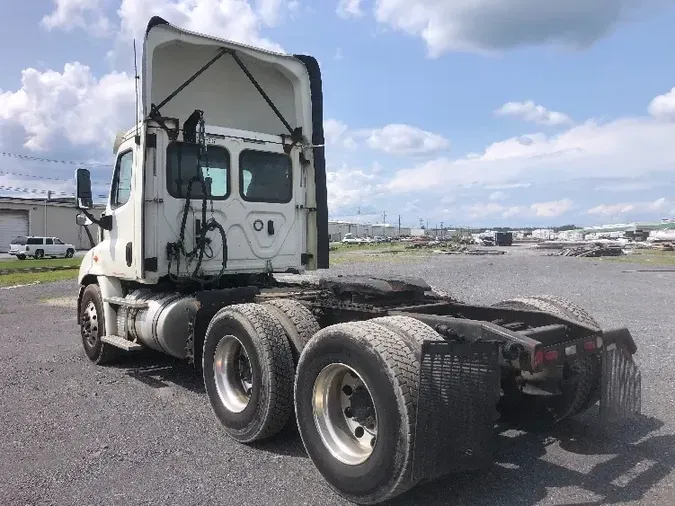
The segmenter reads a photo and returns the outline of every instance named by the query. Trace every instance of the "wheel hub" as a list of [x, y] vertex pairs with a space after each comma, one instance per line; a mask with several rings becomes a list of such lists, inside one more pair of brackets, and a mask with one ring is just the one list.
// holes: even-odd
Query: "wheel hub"
[[98, 317], [96, 307], [93, 301], [89, 301], [82, 315], [81, 324], [82, 334], [87, 344], [92, 347], [96, 345], [98, 338]]
[[366, 461], [372, 453], [377, 440], [377, 413], [370, 391], [361, 377], [349, 366], [342, 364], [330, 364], [321, 371], [315, 381], [312, 401], [315, 425], [324, 444], [333, 457], [348, 465], [358, 465]]
[[249, 357], [242, 343], [234, 335], [228, 335], [223, 337], [218, 344], [214, 353], [214, 378], [217, 392], [222, 403], [229, 411], [236, 413], [242, 412], [247, 406], [252, 395], [253, 379], [253, 373]]

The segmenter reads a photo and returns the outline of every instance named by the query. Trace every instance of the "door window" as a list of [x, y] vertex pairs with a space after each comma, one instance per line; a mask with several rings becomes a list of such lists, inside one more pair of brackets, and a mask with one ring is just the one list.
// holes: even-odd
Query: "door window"
[[289, 203], [292, 197], [292, 165], [290, 157], [284, 154], [250, 150], [245, 150], [241, 152], [239, 161], [240, 171], [239, 179], [240, 183], [240, 192], [243, 199], [247, 201], [277, 203]]
[[121, 154], [117, 161], [112, 187], [111, 198], [111, 207], [114, 209], [123, 205], [129, 200], [131, 193], [131, 188], [133, 161], [133, 152], [130, 150]]
[[49, 245], [53, 245], [53, 239], [49, 238], [46, 239], [46, 244]]

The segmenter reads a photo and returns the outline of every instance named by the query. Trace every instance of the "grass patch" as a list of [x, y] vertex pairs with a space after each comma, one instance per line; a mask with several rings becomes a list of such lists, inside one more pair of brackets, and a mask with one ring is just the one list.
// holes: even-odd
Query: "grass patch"
[[68, 280], [76, 280], [78, 271], [74, 269], [70, 270], [65, 270], [41, 272], [29, 272], [13, 273], [4, 275], [0, 275], [0, 286], [9, 286], [31, 284], [36, 282], [41, 283], [47, 283]]
[[12, 260], [0, 261], [0, 269], [5, 269], [9, 270], [14, 269], [19, 269], [35, 267], [45, 267], [66, 266], [75, 268], [79, 268], [82, 261], [82, 258], [72, 258], [68, 259], [64, 258], [60, 258], [56, 259], [48, 259], [36, 260], [32, 259], [20, 260]]
[[646, 250], [644, 251], [639, 251], [632, 254], [618, 257], [603, 257], [607, 260], [617, 262], [638, 264], [645, 265], [675, 265], [675, 252], [663, 251]]

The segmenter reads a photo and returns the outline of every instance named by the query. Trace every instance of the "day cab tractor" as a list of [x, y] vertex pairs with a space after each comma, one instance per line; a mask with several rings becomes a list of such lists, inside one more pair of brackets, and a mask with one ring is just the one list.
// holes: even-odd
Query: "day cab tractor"
[[114, 141], [115, 163], [107, 205], [101, 216], [94, 216], [89, 170], [76, 170], [79, 223], [92, 222], [100, 226], [98, 241], [84, 257], [79, 272], [78, 318], [85, 353], [94, 364], [105, 364], [136, 350], [153, 349], [191, 364], [200, 372], [216, 420], [233, 440], [247, 444], [273, 437], [289, 424], [296, 424], [306, 451], [325, 482], [339, 495], [359, 504], [376, 504], [448, 473], [490, 465], [497, 419], [515, 406], [522, 417], [548, 417], [553, 424], [598, 405], [602, 423], [635, 415], [640, 409], [640, 372], [632, 358], [637, 348], [627, 328], [603, 329], [589, 314], [569, 301], [549, 295], [512, 299], [489, 306], [464, 303], [431, 288], [424, 280], [395, 277], [322, 276], [315, 272], [328, 268], [328, 221], [321, 76], [317, 61], [311, 56], [279, 54], [183, 30], [156, 16], [148, 22], [143, 45], [138, 122]]

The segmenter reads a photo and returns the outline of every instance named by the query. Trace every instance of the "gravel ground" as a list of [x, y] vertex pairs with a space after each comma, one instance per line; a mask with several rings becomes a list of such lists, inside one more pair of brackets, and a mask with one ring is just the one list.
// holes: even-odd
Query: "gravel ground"
[[[296, 430], [290, 429], [275, 441], [250, 447], [234, 443], [220, 431], [211, 412], [198, 376], [182, 365], [154, 354], [136, 355], [117, 367], [92, 366], [81, 349], [73, 305], [77, 289], [71, 282], [0, 290], [0, 402], [0, 505], [51, 504], [64, 505], [87, 504], [200, 504], [343, 504], [323, 483], [305, 454]], [[628, 325], [638, 344], [639, 362], [643, 371], [643, 417], [610, 430], [599, 428], [592, 413], [545, 434], [510, 431], [499, 435], [495, 467], [483, 472], [458, 474], [417, 488], [395, 500], [394, 504], [447, 504], [450, 496], [453, 504], [503, 505], [508, 504], [675, 504], [675, 396], [673, 392], [675, 369], [670, 360], [675, 358], [675, 272], [623, 272], [638, 267], [623, 263], [535, 255], [514, 249], [502, 257], [444, 256], [341, 265], [332, 271], [344, 274], [396, 274], [420, 276], [468, 301], [490, 303], [514, 296], [544, 293], [563, 295], [587, 307], [603, 325]]]

